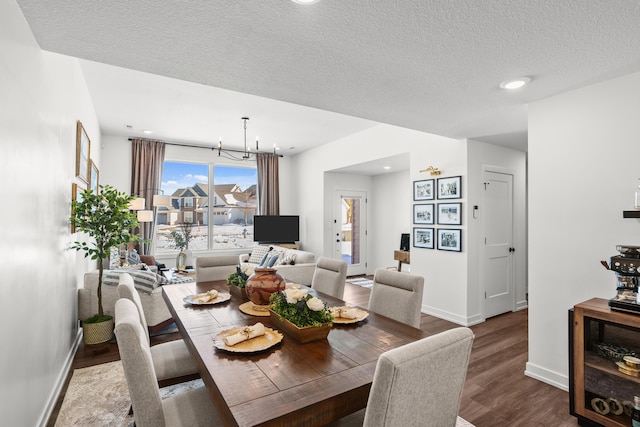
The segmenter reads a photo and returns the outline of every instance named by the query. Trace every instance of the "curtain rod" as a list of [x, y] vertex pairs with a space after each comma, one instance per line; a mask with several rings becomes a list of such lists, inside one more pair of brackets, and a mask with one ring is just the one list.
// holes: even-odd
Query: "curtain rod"
[[[163, 142], [167, 145], [170, 145], [191, 148], [197, 148], [210, 150], [215, 151], [219, 148], [214, 146], [211, 147], [199, 145], [179, 143], [160, 141], [158, 142]], [[240, 153], [244, 154], [245, 152], [241, 150], [230, 148], [222, 148], [222, 151], [226, 151]], [[280, 157], [285, 157], [281, 154], [273, 153], [270, 152], [252, 151], [249, 153], [257, 154], [255, 153], [266, 154], [274, 154]], [[128, 141], [132, 141], [135, 139], [145, 139], [143, 138], [128, 138]]]

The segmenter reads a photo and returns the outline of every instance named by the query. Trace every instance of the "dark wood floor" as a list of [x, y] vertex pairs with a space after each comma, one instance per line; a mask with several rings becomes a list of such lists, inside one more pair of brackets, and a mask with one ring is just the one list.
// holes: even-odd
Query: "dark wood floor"
[[[568, 393], [524, 375], [525, 365], [527, 361], [527, 330], [528, 326], [527, 309], [517, 312], [500, 315], [472, 327], [475, 337], [466, 381], [461, 403], [460, 415], [478, 427], [525, 426], [549, 426], [558, 427], [578, 425], [576, 419], [569, 414], [569, 402]], [[105, 352], [97, 353], [81, 345], [73, 361], [72, 369], [80, 368], [120, 359], [116, 344], [111, 344]], [[352, 304], [367, 307], [370, 290], [347, 283], [344, 299]], [[420, 328], [434, 334], [460, 325], [458, 325], [423, 313]], [[68, 378], [60, 398], [47, 425], [53, 427], [69, 380]], [[170, 334], [162, 336], [152, 337], [152, 344], [179, 338], [179, 334]]]

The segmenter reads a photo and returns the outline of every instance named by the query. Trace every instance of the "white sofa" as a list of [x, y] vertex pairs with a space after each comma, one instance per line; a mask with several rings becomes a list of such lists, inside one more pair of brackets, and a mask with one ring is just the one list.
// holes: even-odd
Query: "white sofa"
[[225, 255], [221, 256], [202, 256], [196, 258], [196, 277], [199, 282], [222, 280], [226, 280], [230, 274], [234, 273], [238, 264], [238, 257], [235, 255]]
[[278, 258], [272, 267], [277, 269], [279, 274], [288, 282], [292, 282], [310, 286], [311, 284], [316, 265], [315, 255], [310, 252], [282, 247], [275, 245], [257, 245], [252, 250], [250, 254], [243, 254], [238, 257], [241, 265], [249, 264], [253, 268], [257, 268], [263, 258], [265, 253], [269, 252], [271, 255], [278, 254]]
[[[138, 290], [146, 318], [150, 331], [161, 329], [174, 321], [167, 307], [162, 295], [162, 287], [156, 283], [150, 292]], [[84, 320], [98, 313], [97, 287], [98, 283], [98, 270], [86, 273], [84, 277], [84, 288], [78, 289], [78, 320]], [[117, 287], [109, 284], [103, 284], [102, 289], [103, 308], [105, 314], [115, 315], [115, 303], [119, 297]], [[108, 270], [104, 270], [106, 275]]]

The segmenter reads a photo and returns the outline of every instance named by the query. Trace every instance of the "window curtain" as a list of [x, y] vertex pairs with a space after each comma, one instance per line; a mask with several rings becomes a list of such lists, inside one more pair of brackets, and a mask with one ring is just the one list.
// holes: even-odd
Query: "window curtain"
[[[142, 139], [132, 139], [132, 162], [131, 185], [131, 194], [141, 197], [145, 199], [145, 209], [155, 211], [152, 205], [153, 201], [153, 196], [160, 193], [162, 175], [165, 151], [165, 143], [161, 141], [148, 140]], [[154, 234], [154, 222], [148, 222], [146, 223], [140, 223], [140, 238], [149, 242], [140, 242], [139, 247], [139, 253], [143, 255], [150, 254], [152, 246], [150, 242]]]
[[279, 156], [269, 153], [257, 153], [257, 170], [259, 197], [259, 211], [260, 215], [279, 215]]

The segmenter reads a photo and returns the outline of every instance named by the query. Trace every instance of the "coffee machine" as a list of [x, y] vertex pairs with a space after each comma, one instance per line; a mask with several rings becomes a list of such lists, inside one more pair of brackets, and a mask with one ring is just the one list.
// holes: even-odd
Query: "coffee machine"
[[616, 250], [620, 253], [611, 257], [610, 262], [609, 269], [616, 273], [617, 288], [616, 296], [609, 300], [608, 304], [612, 310], [619, 310], [636, 314], [640, 314], [640, 303], [638, 300], [638, 284], [640, 281], [640, 246], [617, 245]]

